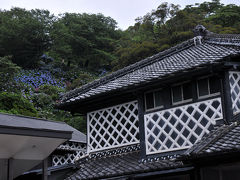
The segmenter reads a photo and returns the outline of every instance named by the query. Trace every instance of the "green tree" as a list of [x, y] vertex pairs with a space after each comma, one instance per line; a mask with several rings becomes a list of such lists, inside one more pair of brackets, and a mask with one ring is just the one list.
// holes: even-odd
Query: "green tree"
[[132, 64], [140, 60], [153, 54], [157, 53], [159, 46], [150, 41], [145, 41], [141, 43], [135, 42], [131, 42], [128, 46], [124, 48], [122, 47], [118, 49], [117, 53], [119, 57], [118, 63], [116, 64], [115, 69], [116, 69], [122, 68], [130, 64]]
[[118, 56], [118, 60], [113, 62], [115, 70], [131, 64], [155, 53], [166, 49], [182, 42], [193, 37], [194, 35], [192, 31], [196, 25], [201, 24], [211, 31], [218, 33], [240, 33], [240, 25], [239, 21], [240, 17], [240, 7], [235, 5], [224, 5], [220, 3], [220, 0], [213, 0], [210, 2], [204, 2], [200, 4], [190, 5], [181, 10], [179, 9], [179, 5], [164, 3], [160, 4], [157, 8], [146, 14], [145, 16], [137, 18], [134, 26], [130, 26], [124, 33], [123, 31], [121, 38], [118, 42], [118, 46], [115, 54]]
[[51, 40], [49, 36], [49, 31], [51, 27], [52, 23], [53, 17], [48, 11], [44, 10], [37, 10], [39, 9], [29, 11], [19, 8], [13, 8], [10, 10], [0, 10], [0, 56], [12, 55], [13, 59], [13, 62], [22, 67], [35, 67], [40, 57], [44, 51], [48, 50], [50, 46]]
[[19, 94], [13, 93], [4, 92], [0, 92], [0, 112], [4, 112], [6, 113], [22, 115], [29, 116], [37, 117], [38, 115], [36, 110], [31, 102], [23, 97]]
[[0, 91], [14, 91], [18, 88], [15, 87], [19, 86], [14, 82], [14, 76], [21, 68], [15, 64], [11, 62], [11, 56], [7, 56], [3, 57], [0, 57], [0, 87]]
[[207, 18], [207, 20], [212, 22], [214, 24], [221, 25], [223, 27], [232, 27], [240, 24], [239, 22], [240, 18], [240, 6], [234, 5], [235, 4], [231, 4], [222, 7], [217, 10], [215, 14], [212, 15]]
[[113, 53], [115, 47], [114, 45], [115, 41], [119, 38], [119, 34], [116, 28], [117, 22], [110, 17], [106, 17], [101, 14], [87, 14], [65, 13], [54, 23], [53, 28], [51, 35], [53, 39], [53, 46], [51, 52], [51, 54], [59, 59], [64, 63], [67, 63], [68, 68], [72, 64], [78, 65], [80, 67], [89, 69], [95, 71], [101, 68], [109, 68], [112, 61], [116, 58]]
[[169, 4], [166, 2], [165, 2], [161, 4], [157, 7], [157, 9], [152, 11], [151, 15], [156, 23], [159, 25], [165, 24], [165, 22], [169, 19], [173, 18], [179, 10], [180, 6], [180, 5]]

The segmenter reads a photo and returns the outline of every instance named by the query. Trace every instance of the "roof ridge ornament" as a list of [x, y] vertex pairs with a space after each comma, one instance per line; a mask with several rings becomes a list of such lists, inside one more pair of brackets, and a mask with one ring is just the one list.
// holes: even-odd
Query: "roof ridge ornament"
[[199, 44], [201, 45], [202, 43], [202, 36], [197, 36], [193, 38], [194, 42], [194, 44], [195, 46]]
[[202, 37], [206, 36], [209, 32], [204, 26], [199, 24], [200, 25], [197, 25], [193, 30], [195, 38], [197, 36], [202, 36]]

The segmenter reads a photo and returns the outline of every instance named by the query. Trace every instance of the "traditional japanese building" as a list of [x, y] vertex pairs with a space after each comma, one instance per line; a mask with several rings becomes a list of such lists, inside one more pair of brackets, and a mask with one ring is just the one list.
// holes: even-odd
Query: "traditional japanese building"
[[86, 179], [154, 179], [192, 179], [227, 179], [228, 175], [233, 179], [240, 175], [239, 157], [240, 143], [239, 121], [240, 103], [240, 61], [240, 35], [225, 34], [221, 35], [210, 32], [199, 24], [194, 31], [195, 37], [176, 46], [133, 64], [93, 82], [65, 94], [58, 105], [58, 108], [86, 116], [88, 121], [87, 146], [87, 156], [79, 160], [76, 164], [76, 169], [66, 176], [67, 180]]

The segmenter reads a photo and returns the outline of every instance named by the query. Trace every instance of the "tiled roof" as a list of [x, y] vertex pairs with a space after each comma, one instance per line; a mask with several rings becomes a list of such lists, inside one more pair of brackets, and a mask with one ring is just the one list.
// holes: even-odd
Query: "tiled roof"
[[108, 178], [110, 177], [125, 176], [155, 171], [162, 170], [166, 170], [179, 168], [183, 167], [183, 163], [179, 161], [177, 162], [172, 159], [164, 159], [166, 160], [161, 159], [150, 161], [145, 162], [139, 161], [140, 156], [139, 151], [133, 151], [135, 152], [130, 152], [126, 153], [113, 155], [105, 157], [101, 157], [90, 159], [86, 158], [82, 159], [78, 162], [78, 166], [79, 170], [78, 170], [72, 174], [67, 177], [66, 180], [74, 180], [95, 179]]
[[226, 57], [238, 55], [240, 54], [240, 35], [220, 35], [212, 33], [207, 33], [209, 34], [203, 37], [198, 36], [160, 53], [142, 60], [138, 62], [113, 73], [93, 82], [76, 89], [65, 94], [58, 105], [59, 108], [63, 108], [70, 104], [74, 102], [79, 102], [98, 95], [102, 95], [119, 90], [136, 87], [141, 85], [145, 83], [151, 82], [159, 79], [163, 79], [169, 76], [178, 73], [196, 69], [196, 68], [208, 66], [210, 64], [221, 63]]
[[183, 156], [187, 158], [205, 157], [205, 156], [218, 154], [220, 153], [235, 152], [239, 152], [240, 150], [240, 123], [239, 121], [235, 121], [229, 125], [225, 125], [225, 124], [217, 128], [210, 133], [197, 143], [191, 148], [186, 151]]

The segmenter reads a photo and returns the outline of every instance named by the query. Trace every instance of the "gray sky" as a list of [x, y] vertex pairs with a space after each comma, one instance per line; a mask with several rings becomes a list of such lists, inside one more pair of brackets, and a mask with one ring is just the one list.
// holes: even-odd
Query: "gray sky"
[[[9, 9], [12, 7], [19, 7], [28, 9], [36, 9], [34, 8], [43, 9], [48, 9], [50, 12], [55, 14], [55, 15], [66, 12], [83, 13], [83, 12], [90, 13], [101, 13], [106, 16], [110, 16], [118, 22], [118, 26], [122, 29], [126, 29], [129, 25], [134, 25], [135, 19], [140, 16], [142, 16], [154, 9], [163, 2], [166, 2], [181, 5], [182, 9], [186, 5], [204, 2], [204, 0], [0, 0], [0, 9]], [[221, 0], [221, 3], [228, 4], [235, 4], [240, 5], [240, 0]]]

